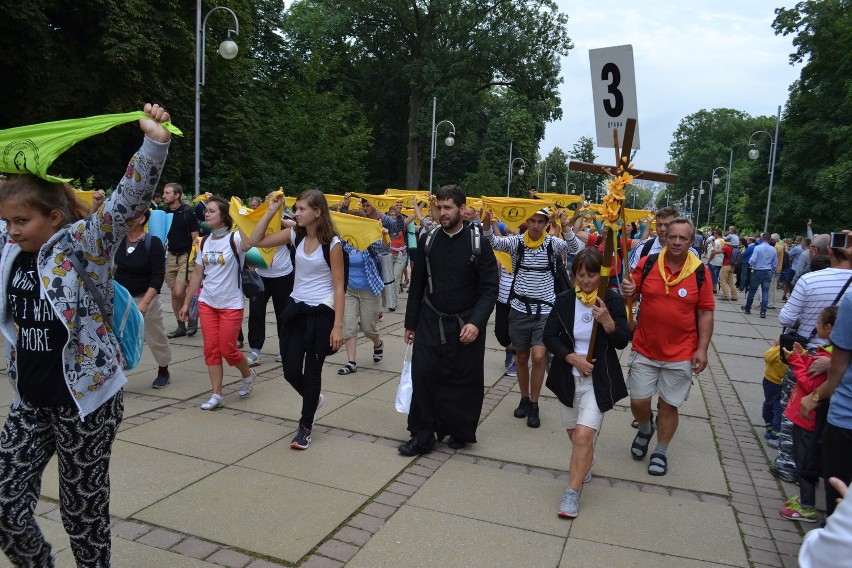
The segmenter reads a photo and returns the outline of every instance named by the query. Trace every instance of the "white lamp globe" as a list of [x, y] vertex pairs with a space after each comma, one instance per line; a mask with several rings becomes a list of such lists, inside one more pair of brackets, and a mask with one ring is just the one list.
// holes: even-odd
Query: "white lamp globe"
[[220, 43], [219, 47], [218, 52], [223, 58], [229, 60], [233, 59], [237, 56], [238, 52], [238, 45], [229, 37]]

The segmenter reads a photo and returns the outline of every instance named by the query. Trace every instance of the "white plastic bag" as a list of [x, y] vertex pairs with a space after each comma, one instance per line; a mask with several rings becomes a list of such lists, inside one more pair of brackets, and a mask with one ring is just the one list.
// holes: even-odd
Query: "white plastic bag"
[[395, 406], [397, 411], [401, 413], [408, 414], [409, 412], [412, 398], [413, 388], [411, 372], [411, 351], [412, 347], [410, 343], [407, 348], [404, 360], [403, 367], [397, 392]]

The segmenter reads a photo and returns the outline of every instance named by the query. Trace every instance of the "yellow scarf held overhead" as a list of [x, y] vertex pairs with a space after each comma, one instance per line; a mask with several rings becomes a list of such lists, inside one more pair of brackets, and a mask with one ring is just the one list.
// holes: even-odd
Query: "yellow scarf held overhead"
[[[0, 172], [14, 174], [30, 173], [48, 181], [56, 183], [67, 182], [72, 180], [49, 175], [46, 171], [60, 155], [78, 142], [122, 124], [148, 117], [141, 110], [128, 113], [92, 116], [85, 118], [64, 120], [0, 130]], [[181, 130], [169, 123], [160, 124], [175, 135], [182, 135]]]
[[687, 253], [685, 262], [679, 273], [676, 277], [666, 277], [666, 269], [665, 260], [667, 253], [667, 248], [664, 248], [659, 255], [657, 262], [657, 266], [661, 277], [665, 285], [666, 294], [668, 295], [670, 287], [675, 286], [692, 274], [699, 268], [703, 269], [703, 263], [694, 254]]
[[483, 196], [481, 201], [484, 207], [491, 210], [494, 216], [501, 221], [503, 221], [511, 231], [515, 231], [530, 217], [543, 207], [552, 206], [552, 201], [547, 199], [530, 199], [516, 198], [494, 197]]
[[383, 237], [382, 226], [380, 221], [359, 216], [331, 211], [331, 216], [338, 234], [342, 240], [346, 242], [351, 246], [361, 251], [366, 251], [369, 246]]
[[575, 292], [577, 297], [583, 305], [587, 307], [591, 307], [595, 305], [596, 300], [598, 292], [596, 289], [589, 293], [584, 292], [579, 285], [575, 285]]
[[506, 252], [500, 251], [495, 250], [494, 253], [497, 261], [505, 268], [507, 272], [511, 274], [513, 273], [512, 262], [512, 255]]
[[584, 200], [583, 195], [575, 195], [552, 193], [546, 193], [540, 192], [535, 194], [537, 199], [550, 201], [550, 202], [559, 207], [569, 207], [570, 205]]
[[[269, 201], [265, 202], [256, 209], [253, 210], [243, 205], [237, 197], [232, 197], [230, 201], [229, 212], [237, 228], [248, 236], [252, 234], [257, 223], [269, 209]], [[265, 234], [270, 234], [281, 230], [281, 218], [280, 214], [275, 214], [271, 220], [266, 230]], [[269, 247], [265, 248], [257, 248], [267, 265], [271, 267], [275, 251], [275, 247]]]

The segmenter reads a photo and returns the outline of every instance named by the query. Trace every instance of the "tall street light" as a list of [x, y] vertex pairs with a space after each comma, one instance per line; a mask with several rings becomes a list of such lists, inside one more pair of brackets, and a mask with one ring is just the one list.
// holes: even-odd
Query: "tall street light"
[[205, 54], [207, 21], [211, 14], [218, 10], [223, 10], [231, 14], [234, 20], [234, 29], [228, 29], [226, 38], [219, 46], [218, 53], [224, 58], [228, 60], [235, 58], [238, 52], [238, 46], [231, 38], [231, 32], [239, 36], [239, 23], [236, 15], [230, 8], [219, 6], [212, 9], [202, 18], [202, 0], [197, 0], [196, 13], [196, 38], [195, 111], [195, 132], [194, 143], [195, 147], [194, 166], [195, 177], [194, 182], [194, 190], [196, 198], [200, 193], [200, 153], [201, 109], [200, 105], [201, 89], [205, 82], [206, 74], [206, 59]]
[[436, 124], [436, 97], [433, 97], [432, 131], [431, 140], [430, 164], [429, 187], [429, 192], [432, 193], [433, 175], [433, 167], [437, 148], [436, 139], [438, 127], [445, 123], [449, 124], [451, 128], [451, 131], [445, 140], [445, 144], [449, 147], [453, 146], [456, 132], [454, 124], [448, 120], [443, 120]]
[[510, 144], [510, 159], [508, 176], [507, 189], [507, 197], [511, 196], [510, 195], [510, 190], [513, 179], [513, 175], [514, 165], [516, 161], [521, 161], [521, 166], [518, 171], [518, 175], [523, 176], [525, 172], [526, 165], [524, 160], [521, 157], [511, 158], [511, 142]]
[[567, 180], [567, 176], [566, 178], [566, 182], [565, 191], [566, 195], [568, 192], [568, 186], [572, 187], [571, 193], [574, 194], [576, 193], [576, 184], [572, 182], [570, 184]]
[[555, 188], [556, 186], [556, 182], [557, 178], [556, 174], [555, 174], [551, 172], [545, 175], [545, 185], [551, 175], [553, 179], [550, 183], [550, 187]]
[[697, 203], [698, 207], [698, 213], [693, 218], [695, 221], [696, 230], [698, 223], [698, 214], [700, 214], [700, 205], [701, 195], [703, 195], [704, 191], [703, 189], [693, 188], [690, 195], [690, 214], [692, 214], [692, 204], [695, 199], [695, 193], [698, 193]]
[[[710, 225], [710, 215], [711, 217], [713, 203], [712, 202], [712, 191], [713, 187], [719, 184], [721, 180], [715, 173], [719, 170], [724, 170], [726, 175], [726, 205], [727, 203], [727, 194], [729, 187], [730, 176], [728, 168], [722, 167], [721, 166], [713, 169], [711, 173], [711, 193], [710, 202], [708, 208], [708, 225]], [[725, 225], [726, 221], [722, 224]]]
[[768, 232], [768, 222], [774, 179], [774, 174], [776, 161], [778, 137], [779, 137], [781, 106], [778, 106], [775, 127], [775, 134], [774, 138], [768, 131], [757, 131], [752, 134], [749, 139], [749, 150], [748, 154], [750, 159], [755, 160], [759, 157], [759, 151], [752, 140], [756, 134], [766, 134], [770, 139], [771, 144], [770, 149], [770, 157], [768, 171], [770, 177], [765, 218], [764, 232]]
[[701, 197], [705, 191], [702, 185], [706, 183], [710, 188], [711, 193], [712, 191], [712, 183], [708, 181], [702, 180], [699, 183], [699, 188], [700, 190], [698, 200], [698, 211], [696, 215], [696, 228], [700, 222], [700, 213]]

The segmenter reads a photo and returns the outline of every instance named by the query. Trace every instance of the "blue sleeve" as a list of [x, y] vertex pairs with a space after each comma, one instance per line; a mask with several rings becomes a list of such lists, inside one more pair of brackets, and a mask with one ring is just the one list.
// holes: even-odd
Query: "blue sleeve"
[[839, 305], [839, 309], [835, 325], [833, 326], [830, 338], [832, 344], [840, 349], [847, 351], [852, 351], [852, 293], [846, 293]]

